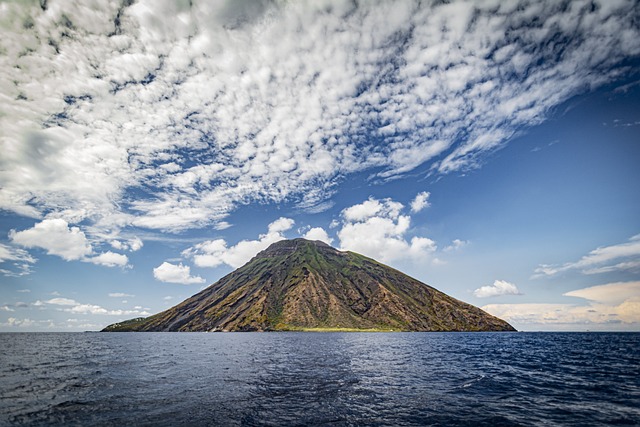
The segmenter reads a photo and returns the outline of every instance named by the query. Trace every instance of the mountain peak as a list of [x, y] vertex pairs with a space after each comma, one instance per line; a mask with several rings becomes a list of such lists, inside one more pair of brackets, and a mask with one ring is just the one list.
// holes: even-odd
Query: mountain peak
[[165, 311], [144, 319], [137, 319], [108, 326], [105, 331], [249, 331], [304, 330], [466, 331], [514, 331], [509, 324], [471, 305], [455, 299], [413, 278], [364, 256], [351, 252], [342, 252], [323, 242], [298, 239], [277, 241], [258, 254], [246, 264], [192, 297]]
[[256, 256], [256, 258], [261, 258], [285, 255], [308, 248], [314, 248], [317, 250], [339, 252], [338, 250], [323, 242], [318, 240], [313, 241], [302, 238], [294, 238], [296, 239], [283, 240], [273, 243], [266, 249], [260, 252]]

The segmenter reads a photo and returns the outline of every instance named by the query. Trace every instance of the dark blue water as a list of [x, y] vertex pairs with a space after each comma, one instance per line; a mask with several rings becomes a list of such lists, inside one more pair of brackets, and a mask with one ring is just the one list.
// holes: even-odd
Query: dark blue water
[[0, 334], [0, 425], [273, 425], [492, 425], [640, 425], [640, 334], [634, 333], [193, 333], [105, 333], [39, 334]]

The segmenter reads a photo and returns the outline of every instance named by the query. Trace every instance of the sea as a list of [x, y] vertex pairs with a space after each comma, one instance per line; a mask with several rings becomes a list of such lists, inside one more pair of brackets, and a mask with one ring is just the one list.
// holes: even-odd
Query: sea
[[0, 333], [0, 425], [120, 426], [235, 425], [258, 426], [576, 426], [640, 425], [640, 333], [321, 333], [277, 332], [265, 333]]

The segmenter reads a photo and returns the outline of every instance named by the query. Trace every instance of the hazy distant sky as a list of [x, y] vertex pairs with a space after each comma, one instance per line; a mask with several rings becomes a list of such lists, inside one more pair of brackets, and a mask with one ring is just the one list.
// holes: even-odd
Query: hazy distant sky
[[422, 1], [210, 1], [2, 0], [0, 12], [0, 331], [93, 330], [120, 320], [152, 314], [173, 305], [219, 279], [277, 240], [303, 236], [367, 255], [403, 271], [455, 297], [481, 307], [525, 330], [640, 330], [640, 4], [636, 1]]

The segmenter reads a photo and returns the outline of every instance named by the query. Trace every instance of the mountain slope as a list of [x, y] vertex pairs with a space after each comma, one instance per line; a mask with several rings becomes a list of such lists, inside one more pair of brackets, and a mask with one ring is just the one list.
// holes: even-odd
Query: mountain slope
[[279, 241], [258, 254], [248, 263], [192, 297], [165, 311], [144, 319], [136, 319], [108, 326], [104, 331], [220, 331], [331, 330], [470, 331], [514, 331], [509, 324], [471, 305], [455, 299], [398, 271], [359, 254], [339, 251], [319, 241], [312, 242], [304, 239]]

